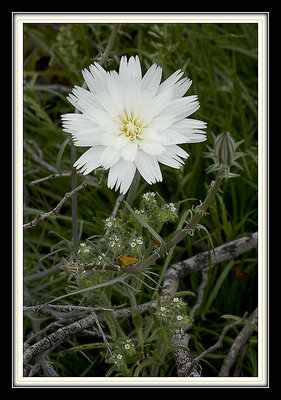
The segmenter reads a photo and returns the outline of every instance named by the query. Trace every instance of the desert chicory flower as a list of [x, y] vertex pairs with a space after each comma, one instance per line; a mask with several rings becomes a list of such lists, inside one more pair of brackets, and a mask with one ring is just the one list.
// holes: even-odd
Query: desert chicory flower
[[187, 118], [199, 108], [199, 103], [196, 95], [182, 97], [192, 84], [191, 80], [182, 77], [183, 73], [179, 69], [161, 84], [162, 68], [154, 64], [150, 67], [143, 77], [138, 56], [128, 58], [124, 56], [120, 59], [119, 74], [115, 71], [106, 71], [97, 63], [90, 65], [89, 70], [84, 69], [82, 73], [89, 90], [76, 86], [68, 97], [69, 102], [81, 113], [70, 113], [62, 115], [63, 131], [71, 133], [75, 146], [90, 147], [73, 165], [85, 175], [99, 167], [109, 169], [108, 179], [107, 183], [109, 188], [114, 188], [125, 194], [132, 182], [136, 169], [149, 184], [162, 180], [162, 176], [159, 163], [175, 168], [180, 168], [188, 154], [177, 144], [201, 142], [206, 139], [204, 132], [207, 123], [197, 120]]

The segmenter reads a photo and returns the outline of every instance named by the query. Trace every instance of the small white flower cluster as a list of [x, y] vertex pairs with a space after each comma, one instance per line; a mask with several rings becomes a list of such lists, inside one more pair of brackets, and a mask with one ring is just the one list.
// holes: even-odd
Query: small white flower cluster
[[148, 193], [144, 193], [142, 196], [142, 198], [148, 202], [151, 201], [154, 203], [156, 203], [156, 198], [155, 200], [156, 194], [155, 192], [146, 192]]
[[110, 218], [110, 217], [106, 219], [105, 222], [105, 227], [107, 228], [111, 228], [115, 225], [116, 219], [117, 218]]
[[117, 367], [117, 368], [123, 366], [126, 361], [127, 357], [132, 355], [136, 352], [134, 344], [130, 339], [126, 339], [128, 340], [119, 341], [116, 343], [114, 351], [112, 356], [111, 357], [110, 362], [114, 363]]
[[127, 341], [122, 341], [122, 345], [123, 345], [125, 350], [135, 349], [134, 348], [134, 343], [129, 339], [125, 340]]
[[142, 238], [143, 237], [139, 237], [134, 240], [130, 242], [130, 246], [133, 248], [135, 248], [138, 244], [139, 246], [143, 244], [144, 242]]
[[104, 253], [102, 253], [99, 255], [98, 256], [97, 262], [96, 260], [97, 265], [100, 265], [104, 264], [105, 258], [106, 257]]
[[78, 254], [82, 254], [89, 253], [91, 249], [91, 246], [86, 244], [87, 243], [82, 242], [80, 245], [79, 249], [78, 250]]
[[121, 247], [121, 242], [119, 237], [116, 235], [114, 235], [109, 238], [109, 242], [108, 242], [110, 247], [113, 248], [115, 249], [113, 250], [120, 250], [122, 246]]
[[168, 204], [167, 205], [167, 206], [170, 210], [172, 212], [176, 212], [176, 208], [174, 204], [175, 203], [170, 203]]
[[166, 306], [162, 306], [157, 310], [156, 315], [161, 318], [161, 320], [165, 323], [176, 325], [181, 321], [184, 323], [188, 323], [188, 319], [186, 316], [186, 303], [181, 299], [177, 297], [174, 297], [171, 302], [167, 305]]

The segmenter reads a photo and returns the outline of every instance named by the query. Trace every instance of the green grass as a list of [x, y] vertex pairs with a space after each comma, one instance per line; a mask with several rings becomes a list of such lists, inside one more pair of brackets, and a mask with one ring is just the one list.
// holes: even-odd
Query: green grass
[[[197, 94], [200, 102], [200, 108], [194, 117], [208, 123], [208, 144], [212, 146], [211, 131], [216, 135], [227, 129], [237, 141], [245, 139], [239, 150], [247, 153], [240, 163], [243, 167], [239, 178], [231, 179], [222, 186], [223, 191], [209, 209], [209, 215], [201, 221], [209, 231], [215, 246], [257, 230], [258, 205], [257, 162], [257, 116], [257, 25], [248, 23], [210, 24], [121, 24], [108, 68], [117, 68], [117, 59], [123, 55], [139, 55], [144, 73], [154, 61], [163, 67], [163, 79], [180, 68], [193, 82], [188, 94]], [[31, 147], [50, 165], [63, 171], [70, 171], [70, 144], [65, 142], [69, 136], [61, 130], [60, 115], [74, 110], [66, 99], [66, 93], [59, 88], [83, 84], [81, 70], [89, 66], [99, 54], [99, 49], [105, 49], [112, 28], [111, 24], [24, 24], [24, 139], [31, 140]], [[250, 312], [257, 306], [257, 256], [255, 251], [229, 263], [223, 263], [209, 272], [209, 279], [200, 309], [196, 314], [190, 349], [195, 356], [217, 340], [226, 321], [220, 318], [224, 314], [243, 315], [246, 311]], [[71, 201], [67, 201], [59, 215], [48, 219], [24, 233], [24, 264], [25, 278], [44, 271], [43, 277], [25, 282], [25, 304], [36, 304], [65, 294], [69, 283], [61, 271], [47, 273], [56, 265], [70, 256], [72, 232], [71, 223]], [[205, 150], [205, 143], [189, 146], [182, 146], [190, 155], [183, 168], [178, 171], [163, 167], [163, 182], [150, 186], [141, 181], [140, 193], [150, 190], [157, 191], [168, 202], [175, 202], [191, 198], [205, 199], [206, 185], [215, 177], [204, 172], [210, 162], [201, 155]], [[67, 191], [71, 191], [71, 177], [62, 177], [31, 186], [30, 181], [52, 174], [48, 170], [38, 165], [26, 150], [24, 156], [24, 217], [25, 223], [35, 217], [39, 211], [46, 212], [54, 208]], [[106, 175], [98, 171], [95, 182], [90, 180], [88, 187], [78, 192], [78, 212], [79, 234], [82, 240], [103, 233], [100, 221], [111, 215], [118, 194], [106, 188]], [[104, 376], [109, 369], [103, 360], [102, 351], [95, 349], [87, 353], [93, 363], [77, 353], [60, 357], [54, 353], [50, 357], [61, 376]], [[226, 336], [223, 347], [207, 357], [202, 364], [204, 376], [217, 376], [220, 365], [239, 330], [230, 330]], [[194, 240], [205, 246], [209, 243], [205, 232], [201, 231], [194, 237], [185, 239], [174, 249], [170, 263], [190, 256], [198, 251]], [[257, 372], [257, 347], [254, 341], [249, 346], [241, 371], [242, 376], [255, 376]], [[50, 319], [29, 312], [24, 321], [25, 333], [42, 329]], [[181, 282], [179, 290], [190, 290], [196, 293], [201, 281], [201, 272], [191, 275]], [[129, 301], [108, 287], [103, 295], [105, 303], [112, 294], [117, 304], [122, 304]], [[137, 298], [139, 303], [147, 301], [153, 296], [153, 291], [144, 286]], [[175, 368], [171, 358], [159, 373], [175, 376]], [[234, 271], [236, 265], [248, 273], [243, 281], [237, 280]], [[137, 327], [123, 320], [121, 330], [132, 333]], [[84, 334], [74, 339], [76, 345], [88, 342]], [[180, 216], [192, 205], [191, 201], [181, 204]], [[164, 232], [166, 236], [173, 232], [174, 224], [166, 225]], [[156, 272], [160, 272], [165, 260], [154, 266]], [[187, 304], [192, 305], [194, 300], [190, 297]], [[78, 155], [83, 151], [78, 148]]]

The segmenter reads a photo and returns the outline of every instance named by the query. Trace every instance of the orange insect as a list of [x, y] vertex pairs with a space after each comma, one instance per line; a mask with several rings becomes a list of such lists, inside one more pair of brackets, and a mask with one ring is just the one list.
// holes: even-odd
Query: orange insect
[[240, 268], [241, 267], [237, 266], [235, 268], [235, 276], [239, 281], [243, 281], [245, 277], [245, 276], [249, 276], [249, 273], [248, 273]]
[[128, 266], [135, 263], [139, 260], [138, 258], [123, 256], [125, 255], [120, 255], [116, 257], [115, 261], [118, 265], [127, 267]]

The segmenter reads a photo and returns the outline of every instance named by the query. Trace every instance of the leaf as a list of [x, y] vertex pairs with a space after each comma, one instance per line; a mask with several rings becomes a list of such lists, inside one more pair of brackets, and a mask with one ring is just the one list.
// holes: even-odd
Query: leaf
[[108, 325], [110, 331], [111, 337], [112, 335], [112, 340], [115, 341], [117, 337], [116, 328], [115, 329], [114, 319], [112, 317], [111, 312], [106, 312], [106, 321]]
[[64, 295], [58, 297], [44, 304], [45, 305], [49, 304], [55, 301], [59, 300], [63, 298], [82, 293], [93, 290], [112, 285], [119, 282], [124, 282], [122, 283], [126, 284], [124, 281], [126, 278], [131, 277], [131, 274], [123, 274], [121, 275], [108, 281], [102, 282], [103, 283], [93, 285], [76, 291], [68, 293]]
[[145, 360], [136, 368], [133, 376], [139, 376], [140, 372], [145, 368], [154, 363], [152, 361], [151, 359], [147, 359]]
[[86, 350], [100, 348], [105, 348], [106, 346], [104, 342], [98, 342], [96, 343], [92, 343], [76, 346], [69, 349], [64, 350], [60, 351], [59, 355], [62, 356], [63, 356], [68, 353], [72, 353], [74, 352]]
[[60, 168], [62, 156], [64, 152], [66, 145], [70, 142], [71, 138], [69, 137], [67, 138], [66, 138], [64, 142], [62, 144], [59, 150], [57, 157], [56, 164], [56, 168], [59, 173], [61, 173], [61, 168]]
[[226, 266], [223, 270], [220, 276], [217, 281], [217, 282], [210, 295], [208, 299], [204, 309], [204, 312], [205, 314], [210, 307], [213, 301], [216, 297], [222, 285], [224, 280], [233, 266], [234, 265], [234, 261], [232, 259]]
[[[235, 320], [233, 321], [238, 321], [242, 320], [241, 317], [240, 317], [233, 315], [229, 314], [225, 314], [221, 316], [221, 318]], [[255, 331], [258, 332], [258, 326], [252, 323], [246, 319], [245, 320], [244, 318], [243, 323], [251, 328]]]

